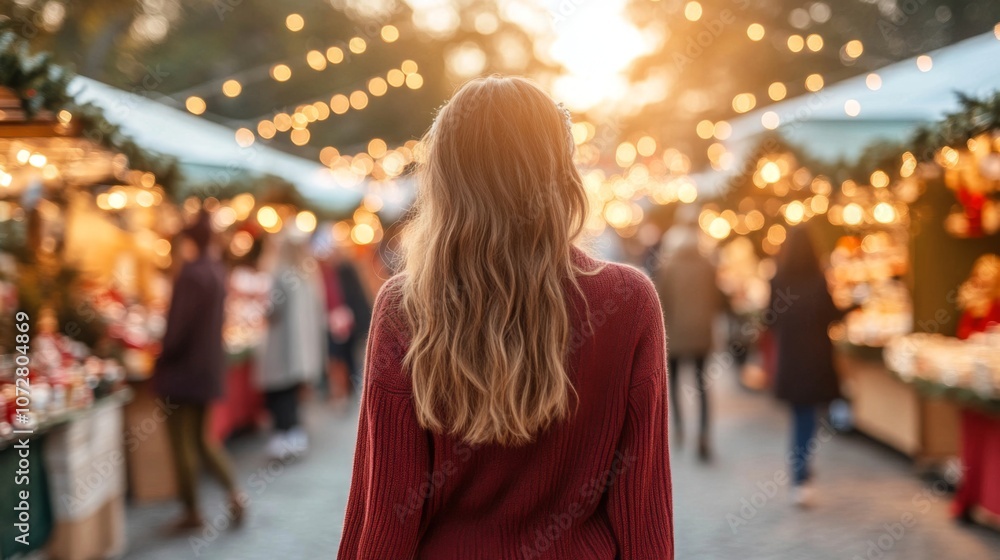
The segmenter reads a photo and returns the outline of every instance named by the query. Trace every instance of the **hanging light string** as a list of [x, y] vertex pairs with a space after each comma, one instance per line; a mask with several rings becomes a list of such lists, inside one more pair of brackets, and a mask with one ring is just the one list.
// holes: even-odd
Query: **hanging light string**
[[[399, 67], [390, 69], [384, 74], [376, 74], [363, 82], [357, 82], [351, 87], [330, 97], [315, 98], [297, 105], [292, 112], [283, 111], [243, 121], [247, 125], [236, 130], [236, 140], [243, 147], [249, 146], [257, 136], [265, 140], [270, 140], [280, 133], [287, 132], [295, 146], [305, 146], [311, 137], [308, 127], [311, 123], [328, 119], [332, 115], [342, 115], [352, 110], [359, 111], [367, 108], [371, 97], [380, 97], [388, 93], [391, 88], [407, 88], [415, 91], [423, 86], [424, 80], [415, 61], [408, 59], [401, 62]], [[252, 122], [254, 130], [249, 128]]]
[[[302, 67], [302, 61], [285, 60], [281, 62], [264, 64], [221, 78], [211, 80], [168, 96], [176, 104], [183, 98], [184, 107], [190, 112], [199, 116], [208, 109], [206, 98], [220, 91], [225, 96], [231, 98], [238, 97], [243, 91], [246, 85], [270, 78], [278, 82], [286, 82], [292, 77], [293, 69]], [[324, 71], [329, 67], [352, 61], [354, 56], [359, 56], [368, 51], [369, 41], [359, 35], [348, 40], [328, 47], [325, 51], [311, 50], [306, 53], [305, 64], [314, 71]], [[400, 37], [399, 29], [389, 23], [381, 27], [378, 36], [385, 44], [395, 43]], [[301, 27], [296, 28], [286, 20], [286, 25], [293, 31], [298, 31]], [[292, 13], [289, 18], [298, 15]]]

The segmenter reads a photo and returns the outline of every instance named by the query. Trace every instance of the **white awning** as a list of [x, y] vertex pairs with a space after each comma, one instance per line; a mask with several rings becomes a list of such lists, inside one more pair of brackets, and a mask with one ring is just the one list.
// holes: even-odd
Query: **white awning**
[[244, 149], [235, 142], [235, 130], [165, 105], [145, 96], [124, 91], [85, 77], [76, 77], [70, 85], [70, 91], [78, 103], [91, 103], [103, 109], [107, 120], [121, 127], [122, 131], [143, 147], [177, 158], [185, 175], [193, 184], [215, 183], [224, 186], [231, 180], [237, 180], [247, 175], [258, 176], [269, 174], [282, 178], [295, 185], [301, 195], [318, 206], [333, 211], [349, 211], [357, 206], [363, 195], [359, 187], [340, 185], [328, 168], [320, 164], [262, 145], [259, 141]]
[[[909, 139], [919, 126], [940, 120], [947, 114], [961, 109], [956, 92], [975, 98], [991, 96], [1000, 89], [1000, 72], [995, 67], [995, 61], [1000, 60], [1000, 40], [991, 32], [927, 53], [931, 60], [931, 69], [926, 72], [919, 70], [916, 57], [894, 63], [874, 71], [882, 82], [878, 90], [872, 90], [866, 84], [867, 72], [828, 86], [819, 91], [768, 105], [731, 120], [732, 134], [723, 144], [737, 157], [731, 171], [697, 173], [694, 178], [701, 192], [708, 195], [718, 192], [740, 170], [761, 136], [771, 132], [762, 125], [762, 117], [769, 112], [777, 114], [780, 124], [775, 131], [790, 144], [797, 146], [816, 158], [830, 162], [855, 163], [865, 148], [878, 141], [900, 142]], [[856, 116], [849, 116], [845, 108], [849, 102], [860, 109]]]

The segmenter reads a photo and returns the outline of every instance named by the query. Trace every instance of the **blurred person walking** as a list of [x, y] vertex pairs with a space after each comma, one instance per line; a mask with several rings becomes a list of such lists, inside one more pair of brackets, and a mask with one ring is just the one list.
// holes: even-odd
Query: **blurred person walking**
[[193, 259], [184, 263], [174, 284], [161, 351], [155, 365], [152, 383], [155, 392], [173, 406], [166, 420], [173, 456], [179, 495], [185, 511], [175, 526], [177, 530], [195, 529], [204, 525], [198, 506], [198, 463], [199, 455], [228, 493], [232, 516], [236, 525], [242, 520], [244, 503], [235, 483], [229, 459], [223, 449], [207, 435], [208, 409], [211, 402], [222, 396], [225, 361], [222, 334], [226, 281], [226, 273], [223, 265], [214, 253], [210, 215], [203, 211], [183, 235], [191, 244]]
[[524, 79], [492, 77], [469, 81], [440, 112], [424, 142], [428, 153], [420, 168], [416, 207], [402, 235], [402, 272], [384, 285], [376, 301], [367, 354], [353, 477], [339, 553], [340, 560], [383, 558], [435, 559], [514, 558], [597, 560], [673, 559], [673, 540], [664, 326], [654, 286], [644, 274], [628, 266], [595, 261], [574, 245], [585, 221], [587, 198], [574, 163], [569, 116], [540, 89]]
[[667, 339], [671, 405], [675, 422], [674, 439], [678, 444], [682, 443], [684, 435], [679, 379], [680, 365], [686, 362], [691, 363], [694, 369], [696, 387], [700, 408], [699, 421], [698, 455], [701, 460], [708, 460], [711, 454], [709, 433], [710, 419], [708, 396], [704, 372], [706, 360], [713, 348], [713, 327], [716, 317], [724, 309], [724, 297], [717, 286], [716, 267], [699, 249], [697, 230], [688, 224], [673, 226], [664, 236], [659, 269], [655, 272], [655, 283], [662, 307], [667, 331]]
[[792, 415], [791, 465], [793, 486], [792, 497], [794, 504], [802, 506], [812, 505], [814, 491], [811, 485], [811, 455], [814, 447], [820, 408], [840, 397], [838, 377], [834, 368], [832, 344], [828, 334], [828, 325], [842, 315], [833, 302], [815, 249], [805, 226], [791, 227], [778, 255], [776, 273], [772, 280], [769, 309], [774, 319], [771, 327], [775, 336], [776, 349], [775, 396], [790, 404]]
[[296, 230], [278, 235], [273, 246], [277, 252], [277, 262], [273, 273], [267, 332], [256, 361], [256, 380], [264, 393], [265, 403], [271, 415], [275, 432], [268, 445], [268, 454], [272, 457], [282, 459], [303, 454], [308, 450], [308, 437], [301, 425], [299, 410], [302, 388], [304, 384], [317, 380], [325, 368], [326, 332], [322, 278], [316, 261], [310, 257], [305, 236]]
[[372, 311], [368, 294], [363, 286], [357, 270], [353, 263], [343, 255], [342, 251], [333, 240], [333, 245], [326, 251], [321, 266], [325, 290], [328, 333], [327, 345], [328, 349], [327, 379], [331, 398], [338, 399], [345, 397], [360, 387], [360, 369], [355, 358], [359, 345], [367, 335]]

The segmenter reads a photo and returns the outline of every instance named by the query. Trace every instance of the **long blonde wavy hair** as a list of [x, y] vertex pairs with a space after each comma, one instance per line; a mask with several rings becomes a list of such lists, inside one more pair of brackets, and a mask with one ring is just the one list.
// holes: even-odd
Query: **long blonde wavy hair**
[[410, 329], [411, 341], [403, 363], [411, 373], [416, 412], [420, 425], [435, 432], [452, 434], [471, 444], [519, 445], [532, 441], [538, 432], [569, 415], [575, 394], [567, 370], [566, 356], [571, 327], [566, 290], [579, 288], [572, 253], [572, 243], [583, 229], [588, 200], [572, 159], [574, 150], [568, 114], [537, 86], [523, 78], [495, 76], [468, 81], [441, 110], [422, 142], [426, 151], [418, 169], [419, 190], [412, 214], [402, 233], [402, 271], [400, 309]]

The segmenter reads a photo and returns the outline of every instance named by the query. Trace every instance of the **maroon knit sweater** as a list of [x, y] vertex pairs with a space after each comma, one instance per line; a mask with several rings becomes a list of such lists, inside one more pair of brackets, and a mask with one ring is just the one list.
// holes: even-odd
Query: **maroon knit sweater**
[[[400, 364], [407, 348], [407, 327], [398, 312], [398, 281], [389, 281], [377, 298], [367, 351], [365, 378], [352, 483], [338, 559], [343, 560], [516, 560], [539, 559], [580, 560], [667, 560], [673, 558], [672, 504], [668, 438], [667, 381], [663, 319], [654, 286], [640, 271], [623, 265], [605, 264], [601, 273], [578, 278], [590, 309], [590, 326], [579, 295], [570, 296], [574, 330], [570, 343], [570, 374], [580, 402], [573, 416], [541, 433], [533, 443], [515, 448], [496, 445], [471, 446], [454, 437], [429, 432], [418, 426], [412, 400], [411, 380]], [[576, 258], [588, 269], [598, 264], [577, 251]]]

